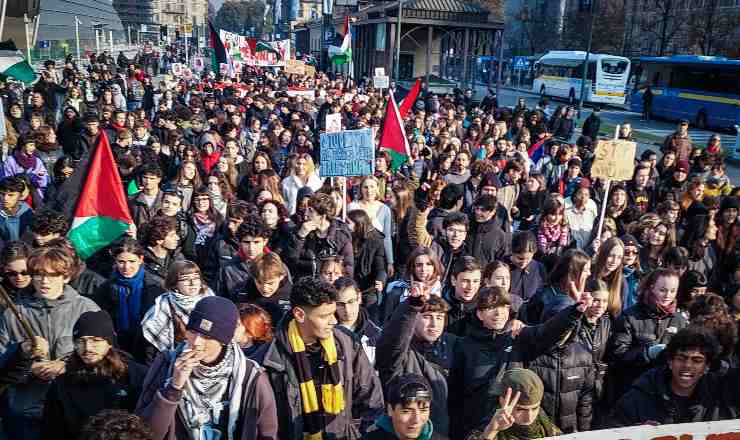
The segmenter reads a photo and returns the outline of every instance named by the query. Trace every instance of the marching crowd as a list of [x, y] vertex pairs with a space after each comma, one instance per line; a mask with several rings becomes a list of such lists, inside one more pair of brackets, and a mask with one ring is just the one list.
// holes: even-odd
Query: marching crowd
[[[378, 147], [372, 176], [322, 178], [319, 166], [327, 115], [340, 115], [343, 129], [371, 128], [379, 144], [389, 94], [365, 79], [355, 82], [321, 72], [312, 77], [288, 75], [274, 69], [246, 67], [235, 78], [153, 79], [135, 65], [92, 64], [82, 69], [69, 60], [60, 71], [49, 61], [38, 82], [25, 90], [12, 82], [1, 85], [7, 148], [0, 181], [0, 386], [0, 417], [6, 439], [332, 440], [533, 439], [603, 428], [725, 420], [740, 417], [740, 364], [736, 350], [740, 317], [739, 193], [727, 176], [719, 136], [700, 146], [692, 141], [685, 120], [660, 148], [639, 153], [631, 180], [609, 184], [590, 175], [602, 124], [596, 109], [577, 132], [573, 108], [542, 102], [530, 109], [522, 99], [514, 108], [500, 106], [492, 92], [477, 102], [469, 90], [437, 95], [423, 89], [400, 106], [409, 146], [407, 158]], [[125, 235], [83, 262], [68, 238], [73, 201], [91, 154], [104, 135], [109, 140], [134, 223]], [[617, 137], [632, 140], [630, 124], [622, 124]]]

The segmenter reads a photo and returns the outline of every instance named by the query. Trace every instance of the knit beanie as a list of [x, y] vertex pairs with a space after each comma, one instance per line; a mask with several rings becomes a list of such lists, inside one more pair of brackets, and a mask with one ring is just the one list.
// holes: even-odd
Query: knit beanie
[[187, 329], [218, 341], [224, 345], [229, 344], [233, 339], [239, 317], [237, 308], [232, 301], [218, 296], [210, 296], [204, 298], [197, 303], [188, 320]]
[[111, 317], [105, 310], [98, 311], [87, 311], [80, 315], [73, 327], [73, 339], [76, 340], [83, 337], [97, 337], [107, 340], [111, 346], [116, 346], [116, 335]]
[[542, 400], [544, 393], [544, 384], [538, 375], [530, 370], [522, 368], [515, 368], [507, 370], [496, 384], [494, 391], [496, 395], [505, 395], [507, 389], [512, 388], [512, 398], [518, 390], [521, 394], [518, 404], [523, 406], [527, 406], [539, 404]]

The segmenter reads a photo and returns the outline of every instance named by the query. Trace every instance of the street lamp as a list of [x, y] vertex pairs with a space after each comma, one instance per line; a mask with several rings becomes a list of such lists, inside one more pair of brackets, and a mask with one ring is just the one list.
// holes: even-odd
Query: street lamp
[[401, 35], [401, 28], [402, 22], [403, 6], [404, 0], [399, 0], [398, 8], [396, 40], [396, 53], [395, 57], [396, 61], [395, 78], [395, 82], [397, 88], [398, 84], [400, 75], [400, 57]]
[[594, 11], [595, 0], [590, 0], [590, 20], [588, 37], [587, 42], [587, 47], [582, 73], [582, 81], [581, 86], [580, 97], [577, 111], [579, 119], [580, 117], [582, 108], [585, 96], [586, 86], [587, 73], [589, 58], [592, 46], [593, 32], [595, 17]]

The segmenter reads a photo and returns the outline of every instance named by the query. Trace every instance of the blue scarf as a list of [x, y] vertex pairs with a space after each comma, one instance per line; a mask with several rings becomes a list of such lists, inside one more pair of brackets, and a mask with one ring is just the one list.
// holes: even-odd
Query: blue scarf
[[143, 265], [133, 278], [125, 278], [116, 270], [113, 274], [113, 284], [118, 294], [118, 305], [117, 328], [119, 332], [128, 332], [131, 328], [132, 322], [139, 322], [141, 316], [142, 302], [142, 298], [145, 270]]

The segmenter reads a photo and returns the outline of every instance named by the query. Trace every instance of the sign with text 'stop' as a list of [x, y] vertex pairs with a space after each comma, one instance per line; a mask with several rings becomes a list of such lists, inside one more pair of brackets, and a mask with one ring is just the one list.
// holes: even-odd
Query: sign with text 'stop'
[[374, 144], [372, 134], [372, 130], [368, 128], [360, 130], [347, 130], [334, 133], [322, 133], [320, 137], [320, 173], [321, 177], [344, 176], [362, 176], [374, 174]]

